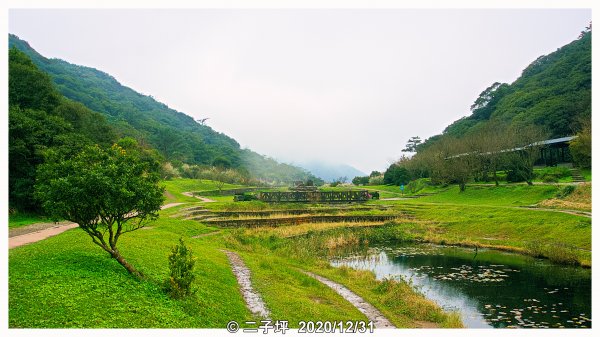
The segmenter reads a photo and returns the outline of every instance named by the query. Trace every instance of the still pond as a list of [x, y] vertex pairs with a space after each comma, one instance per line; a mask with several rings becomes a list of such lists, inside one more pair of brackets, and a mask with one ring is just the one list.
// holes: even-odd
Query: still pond
[[556, 265], [548, 261], [510, 253], [485, 249], [478, 250], [456, 247], [450, 247], [427, 244], [387, 244], [338, 252], [331, 260], [332, 265], [373, 271], [379, 279], [386, 278], [401, 278], [411, 283], [416, 289], [448, 311], [458, 311], [466, 327], [471, 328], [591, 328], [591, 270], [582, 268]]

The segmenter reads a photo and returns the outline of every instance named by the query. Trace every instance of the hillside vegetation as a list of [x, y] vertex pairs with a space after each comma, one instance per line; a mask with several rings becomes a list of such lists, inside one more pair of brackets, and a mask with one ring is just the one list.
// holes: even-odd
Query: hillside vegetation
[[524, 69], [520, 77], [513, 84], [499, 83], [494, 83], [480, 95], [471, 108], [472, 114], [457, 121], [446, 128], [444, 133], [457, 136], [465, 134], [476, 129], [491, 120], [501, 120], [518, 126], [537, 125], [545, 127], [549, 132], [549, 136], [555, 138], [574, 134], [580, 119], [591, 119], [591, 42], [592, 38], [591, 32], [549, 54], [541, 56]]
[[181, 176], [198, 179], [215, 179], [230, 183], [264, 183], [277, 184], [309, 179], [320, 181], [303, 169], [260, 155], [248, 149], [241, 149], [235, 140], [196, 122], [190, 117], [120, 84], [111, 76], [95, 69], [73, 65], [61, 60], [45, 58], [15, 36], [10, 34], [9, 68], [9, 201], [11, 212], [30, 212], [27, 218], [34, 219], [40, 208], [33, 195], [37, 166], [43, 162], [48, 154], [57, 152], [66, 157], [76, 154], [90, 144], [106, 148], [117, 142], [122, 147], [138, 152], [165, 178]]
[[36, 168], [44, 159], [44, 151], [52, 150], [70, 154], [80, 151], [84, 146], [94, 144], [109, 146], [117, 139], [115, 134], [102, 115], [92, 111], [84, 106], [62, 96], [54, 87], [48, 75], [38, 69], [24, 53], [12, 48], [9, 52], [9, 199], [10, 206], [17, 206], [21, 209], [38, 210], [37, 204], [33, 199], [33, 188], [36, 176]]
[[[576, 40], [548, 55], [541, 56], [524, 69], [521, 76], [512, 84], [494, 83], [479, 95], [471, 107], [472, 114], [449, 125], [441, 135], [436, 135], [423, 142], [416, 136], [411, 138], [403, 151], [415, 153], [412, 157], [403, 156], [400, 160], [389, 167], [384, 174], [384, 184], [405, 185], [423, 178], [430, 178], [432, 183], [440, 185], [459, 184], [461, 193], [469, 182], [494, 182], [497, 186], [500, 181], [533, 183], [538, 178], [534, 170], [534, 165], [555, 165], [558, 161], [558, 150], [548, 150], [542, 159], [542, 152], [547, 146], [542, 141], [559, 137], [576, 136], [569, 144], [569, 151], [560, 160], [570, 161], [569, 153], [574, 165], [582, 169], [590, 169], [591, 163], [591, 25]], [[554, 173], [541, 177], [544, 182], [558, 182], [566, 176], [557, 169]]]
[[241, 149], [239, 144], [232, 138], [196, 121], [192, 117], [168, 107], [166, 104], [157, 101], [151, 96], [146, 96], [120, 84], [114, 77], [97, 69], [72, 64], [59, 59], [49, 59], [36, 52], [27, 42], [10, 33], [9, 38], [9, 46], [20, 50], [27, 55], [40, 70], [47, 73], [58, 91], [67, 98], [103, 115], [119, 137], [133, 137], [141, 144], [147, 144], [158, 151], [167, 160], [179, 168], [181, 163], [209, 166], [219, 165], [238, 169], [243, 173], [248, 172], [251, 177], [275, 183], [314, 178], [310, 173], [293, 165], [281, 164], [247, 149]]

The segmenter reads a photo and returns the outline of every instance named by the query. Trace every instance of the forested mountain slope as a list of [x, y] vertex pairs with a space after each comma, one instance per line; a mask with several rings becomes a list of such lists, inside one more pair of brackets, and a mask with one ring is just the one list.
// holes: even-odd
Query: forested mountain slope
[[472, 114], [453, 123], [445, 129], [444, 134], [459, 136], [467, 134], [480, 127], [491, 120], [497, 120], [509, 123], [516, 126], [525, 125], [538, 125], [544, 127], [553, 138], [571, 135], [575, 133], [581, 120], [591, 118], [591, 31], [582, 34], [580, 38], [560, 48], [556, 51], [548, 55], [541, 56], [530, 64], [516, 81], [511, 84], [494, 83], [479, 96], [471, 108]]
[[197, 123], [192, 117], [173, 109], [149, 96], [145, 96], [121, 84], [110, 75], [93, 68], [75, 65], [59, 59], [49, 59], [41, 55], [26, 42], [13, 35], [9, 34], [9, 45], [22, 51], [30, 57], [34, 64], [49, 75], [62, 95], [104, 115], [120, 137], [130, 136], [138, 140], [139, 144], [148, 144], [154, 148], [169, 161], [203, 165], [213, 165], [216, 161], [220, 164], [224, 162], [229, 166], [249, 171], [253, 177], [266, 180], [288, 181], [311, 178], [311, 174], [295, 166], [274, 163], [264, 157], [249, 150], [242, 150], [234, 139], [207, 126]]
[[38, 53], [26, 42], [11, 34], [8, 43], [26, 53], [40, 69], [48, 73], [55, 83], [59, 91], [66, 97], [83, 104], [92, 110], [105, 114], [110, 122], [119, 132], [148, 142], [169, 160], [177, 160], [197, 164], [211, 164], [214, 159], [220, 156], [227, 158], [234, 167], [239, 167], [241, 163], [238, 143], [233, 139], [195, 122], [192, 117], [172, 109], [148, 96], [140, 94], [129, 88], [122, 85], [113, 77], [97, 69], [71, 64], [59, 59], [48, 59]]
[[81, 104], [65, 98], [57, 91], [48, 75], [38, 69], [26, 55], [16, 49], [10, 49], [9, 54], [9, 202], [11, 207], [22, 209], [37, 210], [38, 206], [33, 197], [37, 165], [43, 162], [45, 151], [52, 150], [68, 154], [75, 153], [87, 145], [111, 146], [116, 139], [115, 133], [101, 114], [92, 111]]

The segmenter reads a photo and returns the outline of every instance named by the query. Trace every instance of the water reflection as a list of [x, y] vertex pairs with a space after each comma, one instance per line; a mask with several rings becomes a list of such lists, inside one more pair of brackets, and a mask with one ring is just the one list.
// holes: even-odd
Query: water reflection
[[348, 251], [340, 252], [332, 260], [332, 264], [336, 266], [344, 265], [357, 269], [373, 270], [378, 278], [391, 277], [405, 279], [426, 296], [435, 301], [446, 310], [458, 310], [461, 314], [464, 324], [471, 328], [503, 328], [507, 327], [568, 328], [591, 327], [591, 271], [579, 268], [554, 265], [546, 261], [498, 251], [480, 249], [477, 253], [471, 249], [423, 244], [417, 245], [411, 244], [395, 245], [389, 244], [353, 252]]

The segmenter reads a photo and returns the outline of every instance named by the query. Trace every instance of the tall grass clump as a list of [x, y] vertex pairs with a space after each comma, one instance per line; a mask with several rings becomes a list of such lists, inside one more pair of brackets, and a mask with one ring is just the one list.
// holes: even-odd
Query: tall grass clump
[[556, 197], [562, 199], [570, 195], [576, 190], [576, 186], [574, 185], [566, 185], [563, 187], [557, 192]]
[[555, 263], [569, 265], [580, 265], [581, 263], [579, 255], [576, 248], [560, 243], [543, 243], [539, 240], [535, 240], [527, 243], [525, 247], [527, 252], [534, 257], [546, 258]]

